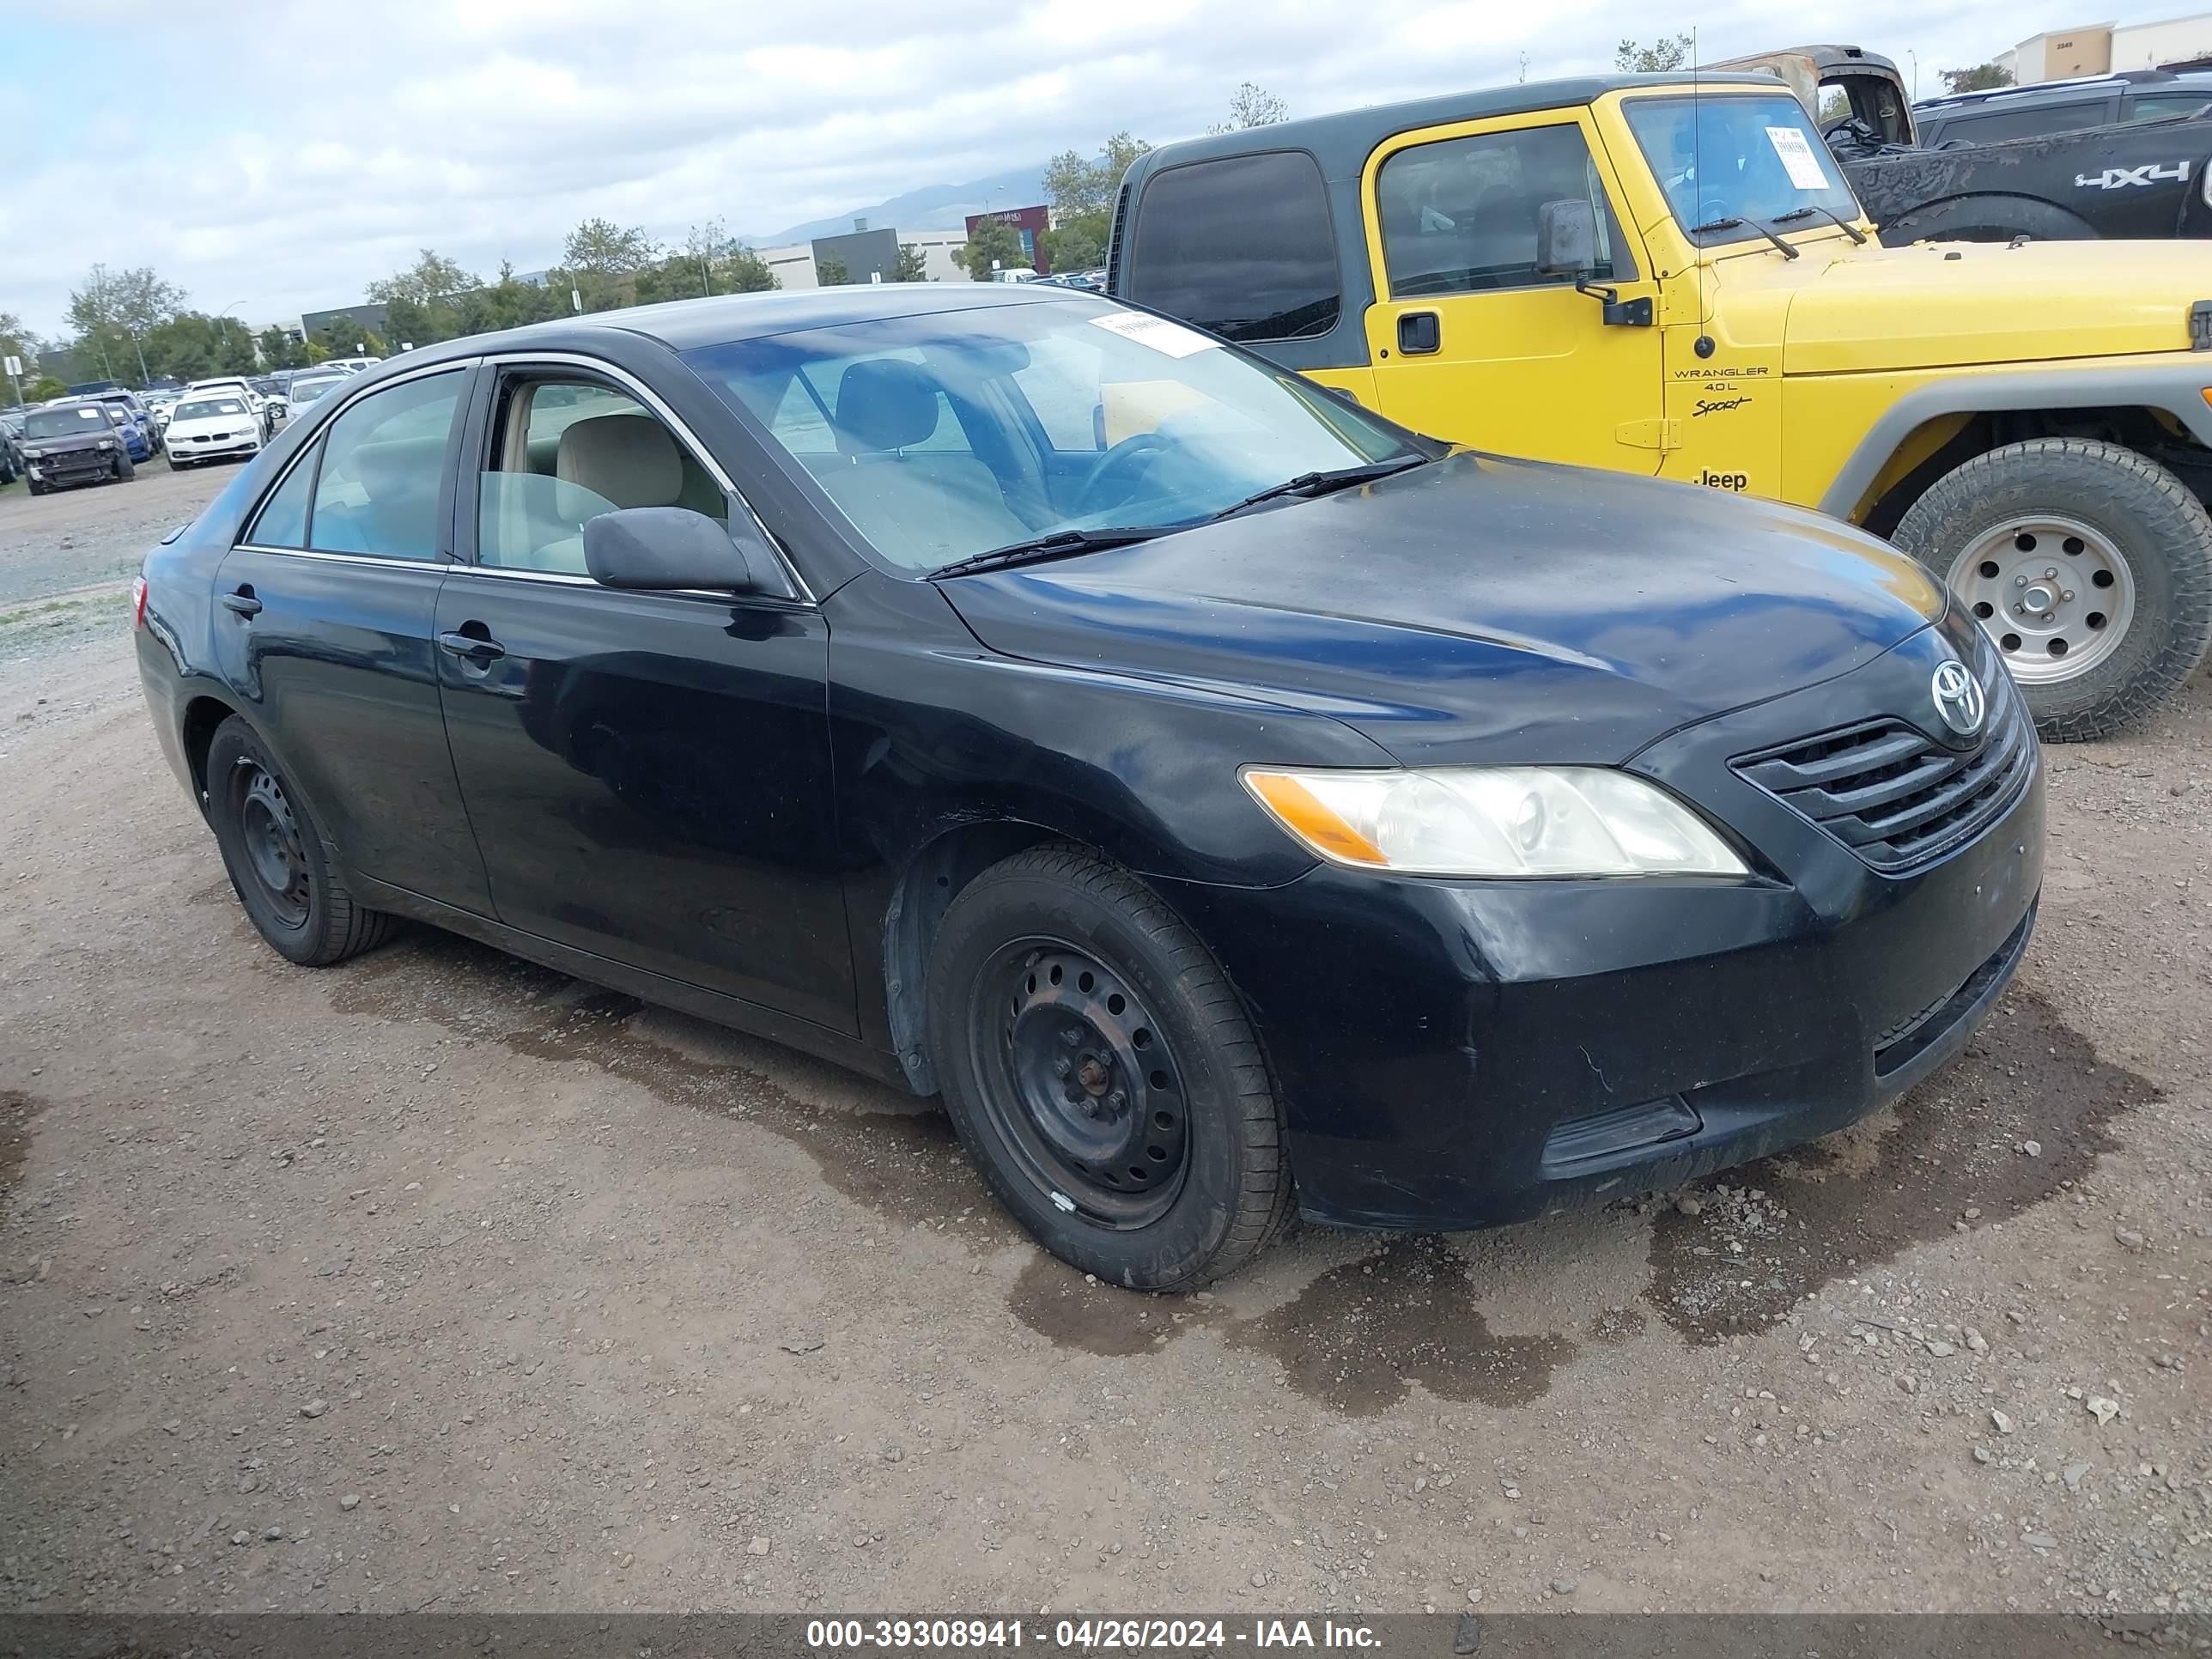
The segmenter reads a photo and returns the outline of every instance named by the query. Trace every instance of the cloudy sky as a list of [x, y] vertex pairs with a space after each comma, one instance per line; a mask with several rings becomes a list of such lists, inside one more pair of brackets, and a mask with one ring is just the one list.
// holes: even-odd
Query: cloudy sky
[[255, 325], [360, 298], [363, 285], [431, 246], [477, 270], [551, 264], [568, 226], [597, 214], [671, 237], [711, 216], [753, 236], [931, 185], [957, 183], [1096, 145], [1119, 127], [1158, 142], [1203, 130], [1241, 80], [1256, 80], [1304, 114], [1516, 79], [1605, 68], [1619, 40], [1698, 27], [1706, 58], [1813, 40], [1851, 40], [1917, 66], [1923, 93], [1937, 90], [1936, 70], [1981, 60], [2038, 29], [2179, 10], [2179, 0], [1716, 0], [1687, 9], [1622, 0], [1288, 2], [1285, 0], [699, 0], [226, 1], [215, 6], [137, 8], [126, 27], [91, 29], [71, 10], [0, 0], [13, 118], [0, 182], [0, 305], [39, 333], [60, 333], [70, 289], [93, 263], [153, 265], [208, 311], [229, 310]]

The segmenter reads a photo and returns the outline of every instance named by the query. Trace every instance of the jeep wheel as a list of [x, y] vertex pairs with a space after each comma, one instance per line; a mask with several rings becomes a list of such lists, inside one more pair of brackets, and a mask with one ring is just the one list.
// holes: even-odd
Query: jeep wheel
[[2049, 740], [2074, 740], [2106, 736], [2130, 723], [2183, 684], [2212, 644], [2212, 516], [2172, 472], [2122, 445], [2075, 439], [2043, 439], [2004, 447], [1968, 461], [1938, 480], [1903, 516], [1894, 541], [1943, 580], [1983, 623], [2023, 692], [2039, 732]]

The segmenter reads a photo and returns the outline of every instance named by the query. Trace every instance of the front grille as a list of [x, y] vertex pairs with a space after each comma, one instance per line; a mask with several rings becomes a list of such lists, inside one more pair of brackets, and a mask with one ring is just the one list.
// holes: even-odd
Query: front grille
[[1989, 719], [1979, 749], [1964, 753], [1934, 740], [1900, 719], [1871, 720], [1810, 737], [1788, 745], [1736, 758], [1732, 769], [1849, 847], [1869, 865], [1887, 873], [1909, 873], [1971, 840], [2013, 805], [2033, 773], [2038, 742], [2021, 702], [2001, 667], [1992, 665], [1984, 679]]

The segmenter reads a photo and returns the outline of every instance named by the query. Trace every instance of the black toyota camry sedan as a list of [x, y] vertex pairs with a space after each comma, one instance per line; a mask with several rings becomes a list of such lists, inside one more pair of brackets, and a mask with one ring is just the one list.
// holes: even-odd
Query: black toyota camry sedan
[[2036, 738], [1979, 628], [1903, 556], [1826, 519], [1681, 487], [1447, 449], [1203, 333], [1067, 289], [915, 284], [753, 295], [625, 311], [413, 351], [317, 401], [143, 570], [136, 641], [152, 720], [258, 930], [293, 963], [329, 965], [378, 943], [397, 917], [451, 929], [580, 976], [826, 1055], [945, 1103], [994, 1190], [1050, 1250], [1119, 1285], [1160, 1290], [1217, 1277], [1255, 1255], [1290, 1210], [1355, 1226], [1467, 1228], [1686, 1179], [1850, 1123], [1958, 1050], [2020, 962], [2040, 888], [2044, 805]]

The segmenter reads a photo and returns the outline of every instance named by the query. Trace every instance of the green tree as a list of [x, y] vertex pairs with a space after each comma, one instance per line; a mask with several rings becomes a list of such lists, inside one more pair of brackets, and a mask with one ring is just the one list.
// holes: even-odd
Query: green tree
[[504, 330], [550, 319], [567, 313], [569, 280], [565, 272], [550, 273], [544, 283], [524, 282], [516, 276], [510, 262], [503, 262], [495, 280], [462, 296], [459, 303], [462, 331], [470, 334]]
[[1628, 39], [1621, 40], [1614, 58], [1616, 69], [1626, 73], [1660, 73], [1674, 71], [1692, 62], [1696, 43], [1694, 33], [1686, 33], [1659, 38], [1647, 46]]
[[995, 270], [1028, 269], [1031, 261], [1024, 254], [1022, 242], [1016, 228], [997, 216], [981, 217], [969, 233], [968, 240], [953, 256], [975, 281], [990, 281]]
[[918, 283], [931, 280], [928, 276], [925, 258], [918, 246], [910, 243], [900, 244], [890, 280], [900, 283]]
[[615, 308], [635, 303], [637, 273], [661, 260], [661, 250], [641, 227], [622, 228], [600, 216], [580, 222], [569, 234], [564, 245], [563, 264], [580, 294], [587, 312]]
[[34, 367], [39, 356], [39, 343], [36, 337], [25, 329], [19, 317], [10, 313], [0, 312], [0, 356], [15, 356], [21, 360], [27, 373]]
[[210, 316], [198, 312], [183, 312], [156, 325], [144, 335], [143, 348], [151, 377], [188, 380], [219, 374], [250, 374], [258, 371], [252, 332], [235, 318]]
[[1288, 106], [1283, 100], [1248, 80], [1242, 83], [1231, 98], [1229, 121], [1208, 127], [1209, 133], [1218, 134], [1278, 124], [1288, 119]]
[[2014, 85], [2014, 78], [2012, 73], [1993, 61], [1962, 69], [1945, 70], [1939, 72], [1947, 93], [1953, 94], [1998, 88]]
[[49, 374], [43, 374], [25, 383], [24, 394], [27, 400], [33, 403], [47, 401], [65, 395], [67, 386], [61, 380]]
[[307, 358], [304, 344], [281, 325], [272, 324], [263, 330], [258, 337], [260, 356], [268, 368], [274, 370], [291, 370], [307, 367]]
[[691, 227], [682, 246], [668, 251], [658, 261], [638, 270], [634, 292], [639, 303], [774, 289], [777, 284], [773, 272], [750, 246], [730, 235], [720, 219]]
[[178, 314], [186, 296], [182, 290], [162, 280], [150, 267], [137, 267], [112, 272], [102, 263], [93, 266], [79, 286], [71, 292], [68, 318], [78, 334], [78, 345], [100, 362], [109, 378], [125, 378], [132, 363], [137, 364], [142, 386], [152, 377], [143, 353], [143, 337], [155, 325]]
[[1095, 268], [1103, 264], [1105, 240], [1110, 231], [1110, 216], [1103, 212], [1082, 216], [1045, 232], [1038, 240], [1047, 267], [1056, 272], [1074, 272]]
[[1054, 156], [1047, 163], [1042, 176], [1043, 186], [1056, 222], [1063, 222], [1085, 215], [1110, 213], [1115, 194], [1121, 178], [1133, 161], [1152, 148], [1124, 130], [1108, 138], [1096, 158], [1088, 160], [1071, 149]]
[[842, 260], [830, 256], [817, 261], [817, 276], [818, 284], [823, 287], [849, 285], [852, 280], [848, 269]]
[[325, 358], [362, 356], [383, 356], [387, 354], [384, 338], [354, 319], [341, 316], [318, 330], [313, 337], [322, 344]]
[[481, 280], [455, 261], [424, 247], [414, 264], [367, 286], [367, 299], [387, 306], [386, 332], [390, 338], [419, 346], [453, 338], [465, 332], [462, 301], [482, 286]]

